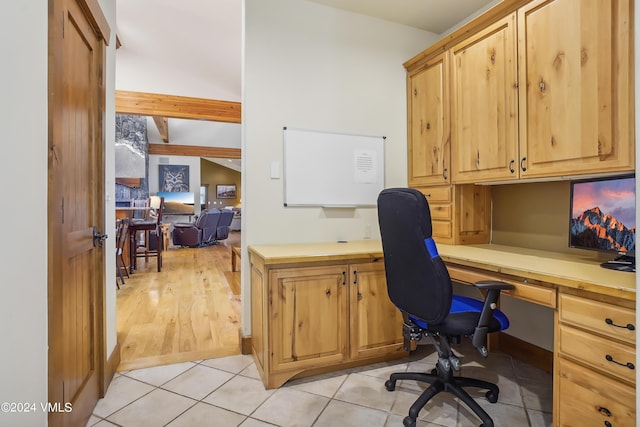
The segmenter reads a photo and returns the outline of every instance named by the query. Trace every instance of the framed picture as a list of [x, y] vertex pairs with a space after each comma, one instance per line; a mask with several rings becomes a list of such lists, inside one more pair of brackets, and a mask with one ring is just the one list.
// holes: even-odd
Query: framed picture
[[164, 192], [189, 192], [189, 165], [159, 165], [159, 191]]
[[236, 186], [235, 184], [229, 184], [225, 185], [216, 185], [216, 198], [221, 199], [232, 199], [237, 197]]

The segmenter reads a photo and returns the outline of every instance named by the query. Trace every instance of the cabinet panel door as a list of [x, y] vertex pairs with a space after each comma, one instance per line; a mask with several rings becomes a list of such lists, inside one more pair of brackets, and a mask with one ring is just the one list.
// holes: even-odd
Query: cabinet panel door
[[315, 267], [280, 269], [270, 272], [270, 283], [269, 296], [271, 305], [269, 338], [272, 351], [272, 367], [274, 371], [321, 366], [346, 359], [347, 331], [346, 275], [348, 270], [346, 266], [328, 266], [326, 267]]
[[537, 0], [528, 4], [520, 10], [518, 15], [520, 92], [520, 148], [526, 170], [521, 171], [521, 176], [533, 177], [602, 172], [632, 169], [634, 164], [633, 129], [633, 95], [630, 60], [633, 56], [630, 41], [630, 22], [631, 16], [629, 0], [609, 1]]
[[402, 349], [403, 342], [402, 329], [403, 319], [400, 311], [393, 305], [388, 296], [383, 261], [378, 262], [355, 264], [350, 267], [350, 279], [348, 285], [350, 289], [350, 332], [351, 358], [363, 358], [397, 352]]
[[517, 91], [517, 66], [515, 20], [515, 14], [511, 14], [480, 32], [466, 39], [452, 48], [452, 153], [453, 182], [457, 183], [486, 181], [500, 179], [513, 179], [518, 177]]
[[444, 52], [431, 60], [421, 68], [408, 74], [408, 96], [409, 124], [408, 153], [409, 185], [414, 186], [449, 182], [450, 142], [450, 123], [448, 75], [448, 52]]

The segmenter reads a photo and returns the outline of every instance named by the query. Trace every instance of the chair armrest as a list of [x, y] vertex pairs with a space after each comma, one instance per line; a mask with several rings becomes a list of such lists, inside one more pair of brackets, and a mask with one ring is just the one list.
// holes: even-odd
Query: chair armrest
[[516, 288], [512, 285], [503, 282], [487, 280], [489, 281], [481, 281], [474, 283], [474, 287], [487, 291], [478, 323], [475, 329], [472, 339], [472, 343], [485, 358], [488, 353], [486, 346], [486, 339], [488, 332], [489, 321], [492, 317], [497, 305], [501, 290], [510, 290]]
[[474, 283], [473, 286], [479, 289], [484, 290], [490, 290], [494, 289], [499, 290], [510, 290], [515, 288], [515, 286], [507, 283], [498, 281], [490, 280], [480, 281]]

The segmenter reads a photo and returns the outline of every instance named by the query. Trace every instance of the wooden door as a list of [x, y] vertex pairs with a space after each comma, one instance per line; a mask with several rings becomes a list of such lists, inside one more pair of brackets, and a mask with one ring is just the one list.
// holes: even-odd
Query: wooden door
[[106, 229], [104, 222], [104, 124], [104, 89], [102, 79], [104, 64], [104, 26], [100, 30], [97, 22], [106, 23], [96, 1], [56, 0], [50, 2], [49, 39], [49, 148], [48, 248], [49, 392], [49, 402], [73, 409], [49, 413], [49, 426], [84, 426], [103, 390], [103, 377], [105, 353], [103, 328], [104, 314], [104, 280], [105, 275], [103, 247], [94, 244], [94, 229], [99, 233]]
[[270, 321], [271, 327], [269, 339], [273, 357], [272, 362], [273, 371], [280, 371], [325, 366], [329, 364], [341, 362], [347, 359], [347, 293], [346, 289], [347, 267], [340, 265], [335, 266], [279, 269], [270, 272], [269, 299], [271, 303]]
[[402, 351], [403, 343], [402, 327], [403, 321], [401, 312], [390, 300], [388, 296], [384, 266], [382, 259], [377, 262], [350, 265], [349, 285], [350, 292], [350, 345], [352, 358], [362, 358], [378, 356]]
[[408, 75], [408, 109], [409, 117], [408, 156], [409, 186], [416, 186], [449, 183], [450, 145], [450, 111], [449, 88], [449, 52], [444, 52], [430, 60], [419, 69], [410, 71]]
[[518, 178], [519, 161], [518, 157], [517, 98], [517, 66], [515, 20], [514, 13], [452, 47], [452, 157], [453, 183], [472, 183], [484, 181]]
[[520, 10], [518, 16], [520, 92], [520, 133], [521, 157], [526, 157], [525, 166], [522, 176], [536, 177], [633, 170], [635, 156], [634, 151], [632, 50], [632, 9], [630, 0], [610, 1], [538, 0], [528, 4]]

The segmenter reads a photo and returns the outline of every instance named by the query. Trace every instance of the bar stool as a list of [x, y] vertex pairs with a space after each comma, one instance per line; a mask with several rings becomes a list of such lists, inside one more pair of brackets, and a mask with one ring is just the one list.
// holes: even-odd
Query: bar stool
[[[130, 238], [130, 269], [133, 273], [137, 267], [137, 258], [143, 257], [147, 260], [149, 256], [155, 256], [157, 259], [157, 271], [160, 272], [162, 267], [162, 253], [164, 244], [162, 237], [161, 223], [164, 206], [164, 196], [157, 198], [153, 198], [151, 204], [151, 209], [156, 208], [157, 217], [153, 218], [150, 214], [148, 219], [140, 220], [135, 219], [129, 224]], [[156, 245], [155, 249], [150, 246], [150, 234], [155, 232], [156, 238]], [[140, 231], [144, 231], [144, 245], [138, 246], [138, 235]], [[156, 207], [154, 201], [159, 200]], [[142, 248], [142, 251], [137, 250]]]

